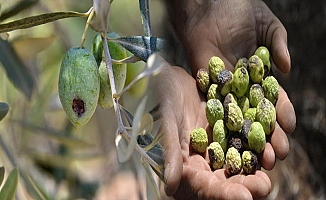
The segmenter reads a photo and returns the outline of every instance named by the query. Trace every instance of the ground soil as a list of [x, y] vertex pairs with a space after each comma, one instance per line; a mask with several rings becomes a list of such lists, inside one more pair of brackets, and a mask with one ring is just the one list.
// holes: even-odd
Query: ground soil
[[277, 173], [282, 176], [277, 184], [278, 191], [277, 192], [278, 196], [272, 193], [270, 197], [275, 197], [287, 199], [306, 199], [310, 197], [325, 199], [325, 191], [324, 187], [326, 178], [326, 115], [326, 81], [325, 77], [326, 71], [326, 1], [314, 0], [309, 1], [299, 0], [265, 0], [266, 3], [274, 13], [281, 21], [287, 30], [288, 34], [288, 42], [291, 59], [291, 72], [286, 75], [275, 73], [280, 83], [285, 89], [295, 108], [297, 119], [297, 125], [295, 130], [289, 137], [291, 148], [287, 159], [276, 164], [275, 171], [269, 173], [273, 174]]

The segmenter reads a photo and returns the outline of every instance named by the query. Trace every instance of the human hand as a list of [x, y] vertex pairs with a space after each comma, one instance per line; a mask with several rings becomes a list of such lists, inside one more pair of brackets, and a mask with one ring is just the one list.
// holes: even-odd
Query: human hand
[[270, 180], [266, 174], [258, 170], [254, 175], [238, 175], [229, 177], [224, 169], [212, 171], [210, 167], [207, 153], [203, 156], [193, 152], [189, 147], [191, 130], [198, 127], [202, 127], [207, 129], [207, 131], [212, 131], [208, 124], [205, 111], [206, 101], [205, 96], [198, 91], [195, 79], [183, 69], [179, 67], [173, 67], [166, 63], [163, 71], [152, 79], [150, 85], [151, 97], [154, 102], [159, 102], [159, 110], [161, 118], [160, 132], [162, 132], [162, 143], [164, 147], [165, 167], [164, 175], [166, 186], [166, 193], [173, 196], [178, 199], [249, 199], [263, 197], [267, 195], [271, 189], [271, 184]]
[[[229, 70], [233, 70], [233, 67], [239, 58], [244, 57], [250, 57], [259, 46], [263, 45], [270, 49], [272, 58], [272, 64], [285, 73], [289, 72], [290, 68], [290, 58], [287, 46], [287, 32], [282, 24], [269, 9], [263, 1], [255, 0], [246, 0], [242, 1], [232, 0], [219, 0], [215, 1], [186, 1], [189, 3], [175, 8], [180, 12], [179, 18], [173, 18], [176, 30], [184, 45], [190, 61], [193, 76], [195, 76], [198, 69], [204, 67], [208, 68], [208, 61], [212, 56], [217, 55], [222, 59]], [[271, 136], [270, 140], [271, 148], [275, 151], [265, 151], [262, 157], [270, 157], [262, 163], [264, 168], [269, 170], [273, 168], [275, 161], [275, 155], [281, 160], [285, 158], [289, 150], [289, 144], [285, 133], [290, 133], [294, 130], [296, 123], [296, 119], [294, 109], [292, 104], [288, 98], [286, 93], [280, 86], [280, 97], [276, 105], [277, 115], [277, 124], [274, 132]], [[174, 1], [182, 4], [184, 0]], [[181, 10], [188, 11], [183, 13]]]
[[[199, 68], [206, 67], [211, 56], [216, 55], [220, 56], [225, 63], [227, 68], [231, 71], [236, 61], [241, 57], [250, 57], [258, 46], [263, 45], [271, 50], [273, 65], [286, 74], [290, 69], [290, 59], [287, 47], [287, 33], [283, 26], [262, 1], [252, 0], [237, 1], [233, 0], [223, 1], [180, 1], [171, 1], [175, 5], [170, 14], [177, 33], [182, 41], [189, 57], [193, 77]], [[179, 77], [170, 81], [170, 75], [167, 80], [169, 86], [174, 85], [174, 87], [160, 88], [164, 91], [175, 95], [162, 95], [162, 103], [167, 96], [162, 128], [166, 133], [164, 142], [166, 147], [165, 156], [167, 164], [165, 174], [167, 189], [167, 194], [175, 194], [175, 197], [194, 198], [204, 197], [213, 199], [218, 197], [231, 198], [230, 194], [243, 199], [247, 196], [241, 196], [241, 192], [249, 197], [262, 197], [267, 195], [271, 188], [269, 179], [266, 174], [258, 170], [255, 175], [227, 177], [221, 169], [212, 173], [202, 157], [189, 152], [189, 135], [192, 128], [208, 126], [205, 121], [203, 97], [196, 93], [189, 85], [194, 79], [187, 78], [181, 82]], [[280, 95], [276, 105], [277, 115], [277, 122], [275, 130], [268, 139], [268, 143], [260, 158], [262, 166], [268, 170], [272, 169], [275, 163], [275, 158], [284, 159], [289, 151], [289, 145], [286, 133], [290, 133], [295, 129], [296, 120], [293, 106], [287, 96], [286, 92], [280, 87]], [[175, 69], [173, 77], [177, 74], [187, 76], [181, 69]], [[240, 186], [234, 183], [243, 183]], [[184, 88], [180, 89], [180, 83]], [[217, 183], [223, 180], [223, 184]], [[179, 121], [173, 123], [174, 119]], [[196, 115], [189, 115], [190, 112]], [[180, 162], [182, 158], [183, 166]]]

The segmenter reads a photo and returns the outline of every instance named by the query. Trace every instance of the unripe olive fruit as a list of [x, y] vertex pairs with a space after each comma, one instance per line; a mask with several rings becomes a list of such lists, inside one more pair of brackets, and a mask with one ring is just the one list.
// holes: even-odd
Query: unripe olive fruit
[[100, 66], [102, 60], [103, 54], [103, 45], [102, 41], [101, 34], [97, 34], [94, 38], [92, 43], [91, 50], [92, 54], [93, 54], [98, 66]]
[[249, 84], [249, 75], [247, 69], [243, 67], [236, 69], [233, 75], [232, 86], [232, 90], [236, 95], [239, 98], [243, 96], [246, 92]]
[[193, 129], [190, 134], [190, 144], [194, 151], [198, 153], [204, 153], [208, 145], [208, 138], [206, 130], [200, 127], [199, 128]]
[[278, 82], [274, 76], [267, 76], [262, 82], [262, 87], [264, 91], [265, 97], [269, 100], [275, 105], [279, 95], [279, 86]]
[[248, 135], [248, 142], [249, 148], [257, 153], [259, 153], [263, 151], [265, 149], [266, 139], [265, 133], [262, 125], [258, 122], [253, 122], [250, 127], [250, 129]]
[[258, 47], [254, 54], [258, 56], [262, 60], [264, 67], [264, 77], [268, 76], [270, 72], [271, 69], [270, 56], [269, 50], [264, 46], [260, 46], [259, 49]]
[[214, 125], [212, 134], [213, 136], [213, 142], [218, 142], [221, 146], [224, 152], [226, 152], [227, 148], [227, 137], [228, 131], [226, 126], [224, 125], [224, 121], [222, 120], [217, 120]]
[[[108, 70], [106, 64], [102, 61], [99, 67], [99, 71], [101, 83], [100, 95], [98, 101], [99, 105], [103, 108], [108, 108], [113, 106], [112, 92], [110, 83]], [[123, 90], [126, 78], [127, 65], [125, 64], [112, 64], [112, 68], [115, 82], [116, 92], [118, 93], [122, 91]], [[109, 41], [108, 42], [108, 46], [111, 58], [116, 60], [120, 60], [126, 58], [126, 50], [120, 45], [116, 43]], [[116, 33], [112, 32], [107, 34], [110, 38], [115, 38], [120, 36]]]
[[205, 94], [207, 93], [210, 86], [210, 76], [208, 72], [205, 68], [202, 68], [198, 70], [196, 77], [196, 82], [201, 92], [203, 92]]
[[224, 69], [225, 69], [225, 65], [221, 58], [217, 56], [212, 56], [210, 60], [208, 66], [210, 76], [212, 80], [212, 81], [216, 83], [217, 81], [218, 74]]
[[256, 55], [252, 55], [249, 59], [249, 67], [248, 69], [250, 77], [250, 80], [255, 83], [261, 83], [262, 80], [264, 76], [264, 65], [262, 60]]
[[230, 71], [226, 69], [224, 69], [218, 74], [217, 79], [218, 88], [222, 96], [224, 96], [230, 92], [231, 92], [232, 86], [233, 73]]
[[274, 131], [276, 120], [276, 111], [274, 105], [266, 98], [265, 98], [259, 102], [257, 106], [256, 115], [256, 121], [260, 122], [266, 134], [268, 135]]
[[206, 117], [208, 122], [211, 127], [214, 127], [215, 122], [218, 120], [219, 120], [223, 119], [224, 115], [224, 111], [222, 103], [217, 99], [211, 99], [207, 101], [205, 110], [206, 112]]
[[238, 104], [233, 103], [229, 103], [228, 105], [223, 108], [225, 108], [224, 113], [224, 121], [227, 127], [230, 131], [239, 131], [241, 128], [243, 124], [243, 115], [241, 110], [239, 106], [236, 105]]
[[249, 64], [249, 62], [247, 58], [243, 57], [241, 58], [237, 61], [237, 62], [235, 66], [235, 71], [239, 68], [243, 67], [248, 70]]
[[93, 114], [96, 108], [98, 100], [100, 88], [100, 81], [97, 64], [95, 59], [92, 53], [86, 48], [73, 47], [68, 50], [64, 56], [62, 61], [60, 70], [58, 87], [60, 100], [62, 104], [64, 110], [68, 117], [75, 127], [80, 127], [84, 125], [89, 121]]

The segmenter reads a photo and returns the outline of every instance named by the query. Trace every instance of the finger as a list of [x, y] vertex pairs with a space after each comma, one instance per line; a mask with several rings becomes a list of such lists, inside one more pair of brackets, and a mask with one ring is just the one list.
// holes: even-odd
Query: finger
[[286, 30], [280, 21], [272, 12], [268, 7], [263, 1], [259, 1], [261, 8], [259, 13], [258, 11], [258, 23], [262, 27], [258, 29], [258, 35], [263, 37], [262, 40], [264, 46], [265, 44], [267, 48], [271, 50], [272, 59], [278, 69], [279, 69], [284, 73], [288, 73], [291, 66], [291, 62], [289, 52], [287, 46], [287, 32]]
[[228, 179], [230, 181], [241, 184], [246, 187], [254, 198], [262, 198], [267, 196], [271, 190], [271, 182], [267, 174], [259, 170], [257, 170], [254, 175], [235, 175]]
[[280, 85], [279, 90], [279, 97], [276, 104], [276, 112], [277, 120], [281, 128], [287, 133], [292, 133], [294, 130], [296, 126], [296, 117], [295, 113], [294, 108], [287, 95], [283, 88]]
[[272, 59], [277, 68], [283, 72], [283, 73], [287, 73], [290, 71], [291, 65], [291, 61], [290, 56], [287, 45], [287, 33], [284, 27], [278, 19], [273, 20], [276, 24], [271, 26], [271, 31], [274, 31], [272, 38], [271, 47], [270, 46]]
[[180, 184], [180, 186], [175, 196], [174, 195], [175, 199], [208, 199], [252, 199], [252, 195], [250, 193], [248, 189], [241, 184], [230, 181], [224, 180], [220, 180], [215, 176], [213, 172], [204, 170], [195, 169], [188, 165], [184, 166], [184, 175]]
[[285, 132], [283, 130], [279, 125], [280, 124], [276, 123], [274, 132], [271, 135], [271, 139], [270, 141], [275, 153], [276, 157], [281, 160], [285, 159], [289, 151], [289, 142]]
[[173, 195], [176, 191], [179, 185], [181, 179], [182, 171], [182, 162], [183, 164], [181, 148], [179, 140], [177, 124], [175, 119], [171, 115], [168, 117], [164, 117], [160, 130], [163, 132], [162, 143], [164, 151], [165, 167], [164, 171], [165, 187], [165, 191], [168, 196]]
[[269, 170], [273, 169], [273, 168], [275, 164], [275, 154], [274, 150], [272, 146], [268, 141], [265, 146], [265, 148], [261, 154], [259, 154], [261, 165], [264, 169]]

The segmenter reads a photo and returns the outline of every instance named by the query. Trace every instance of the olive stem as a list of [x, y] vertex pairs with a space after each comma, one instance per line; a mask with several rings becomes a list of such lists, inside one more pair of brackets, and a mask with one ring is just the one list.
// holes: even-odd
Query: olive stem
[[92, 19], [95, 13], [94, 9], [93, 8], [92, 6], [90, 9], [90, 10], [86, 23], [85, 27], [81, 40], [80, 48], [83, 48], [86, 37], [87, 32], [90, 22]]
[[112, 60], [110, 54], [106, 37], [106, 33], [103, 33], [101, 34], [103, 46], [105, 58], [106, 66], [108, 70], [109, 78], [112, 94], [113, 101], [114, 105], [115, 114], [117, 118], [118, 126], [118, 134], [120, 134], [126, 131], [124, 125], [122, 121], [119, 104], [118, 101], [115, 82], [114, 77], [112, 66]]

